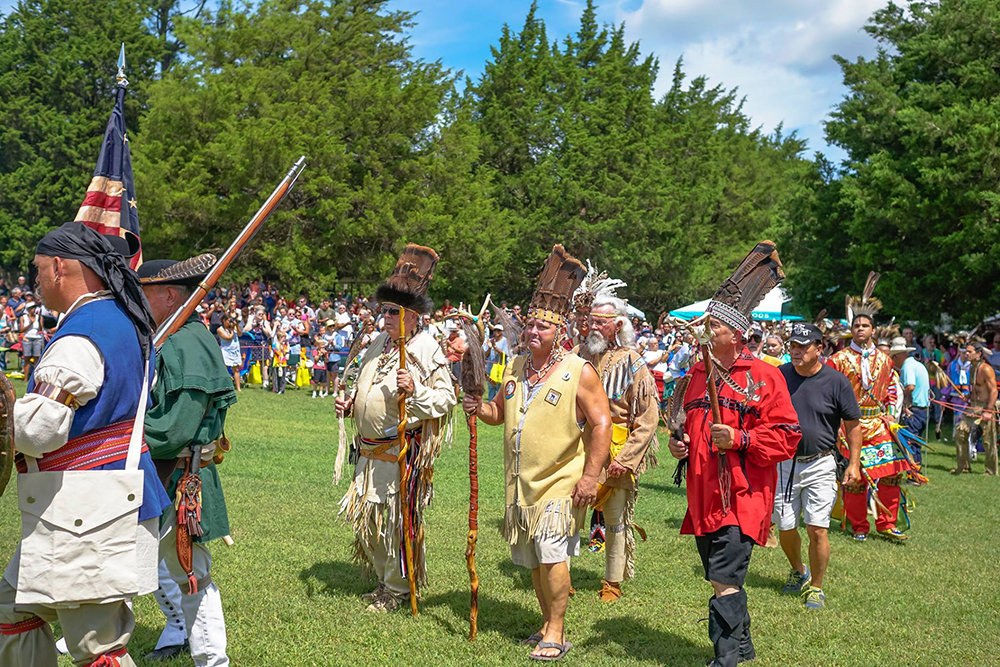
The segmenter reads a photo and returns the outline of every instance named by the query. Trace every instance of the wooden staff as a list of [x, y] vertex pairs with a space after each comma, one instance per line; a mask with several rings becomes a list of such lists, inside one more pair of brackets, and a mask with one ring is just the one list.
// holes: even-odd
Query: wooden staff
[[[476, 638], [478, 630], [478, 604], [479, 578], [476, 570], [475, 555], [478, 533], [478, 442], [477, 419], [474, 413], [466, 417], [470, 435], [469, 456], [470, 497], [469, 506], [466, 563], [470, 579], [471, 596], [470, 603], [470, 642]], [[466, 332], [468, 346], [463, 358], [463, 370], [459, 379], [466, 394], [481, 398], [483, 393], [483, 360], [480, 355], [474, 353], [474, 349], [481, 350], [487, 335], [482, 319], [491, 300], [488, 295], [477, 316], [460, 307], [454, 315], [447, 316], [457, 318]], [[465, 322], [475, 327], [466, 326]]]
[[[709, 342], [700, 345], [706, 370], [706, 379], [712, 415], [712, 424], [722, 424], [721, 412], [719, 402], [718, 391], [715, 381], [714, 362], [711, 355]], [[729, 513], [730, 502], [731, 474], [727, 467], [726, 452], [720, 449], [718, 459], [718, 469], [724, 516]], [[705, 326], [710, 328], [710, 319], [706, 317]]]
[[469, 466], [470, 488], [469, 529], [467, 537], [466, 562], [470, 578], [471, 594], [470, 621], [470, 642], [476, 638], [478, 627], [478, 602], [479, 580], [475, 563], [475, 555], [478, 532], [478, 495], [477, 440], [477, 417], [473, 414], [468, 416], [468, 426], [470, 433]]
[[[398, 444], [400, 452], [398, 457], [399, 475], [399, 496], [401, 508], [403, 515], [405, 556], [410, 594], [410, 605], [412, 614], [415, 618], [418, 614], [417, 601], [416, 574], [413, 568], [413, 547], [411, 535], [412, 524], [407, 499], [407, 493], [408, 479], [406, 459], [408, 444], [405, 436], [407, 419], [406, 412], [406, 394], [400, 390], [398, 400], [398, 409], [400, 421], [398, 427]], [[405, 370], [405, 345], [406, 341], [405, 330], [405, 308], [399, 307], [399, 370]]]

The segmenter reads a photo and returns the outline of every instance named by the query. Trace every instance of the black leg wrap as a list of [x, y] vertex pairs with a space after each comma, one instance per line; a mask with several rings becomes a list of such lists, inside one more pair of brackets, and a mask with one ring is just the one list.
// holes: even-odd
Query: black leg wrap
[[740, 642], [739, 655], [739, 663], [753, 661], [756, 657], [755, 648], [753, 644], [750, 628], [751, 624], [750, 616], [747, 610], [744, 617], [743, 634]]
[[747, 611], [745, 590], [741, 589], [738, 593], [721, 597], [713, 597], [709, 602], [709, 635], [715, 649], [715, 658], [710, 664], [716, 667], [736, 667], [741, 657], [741, 646], [744, 636], [744, 625]]

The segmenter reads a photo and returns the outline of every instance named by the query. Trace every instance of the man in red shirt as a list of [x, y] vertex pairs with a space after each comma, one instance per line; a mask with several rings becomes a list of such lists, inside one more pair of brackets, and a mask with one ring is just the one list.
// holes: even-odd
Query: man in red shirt
[[[680, 533], [694, 535], [707, 579], [713, 586], [714, 594], [709, 603], [709, 636], [714, 645], [715, 657], [709, 664], [718, 667], [730, 667], [755, 658], [744, 583], [754, 543], [763, 546], [767, 540], [777, 481], [776, 465], [793, 457], [802, 434], [785, 381], [778, 369], [754, 357], [745, 346], [744, 337], [750, 326], [750, 313], [760, 299], [720, 301], [721, 289], [707, 309], [708, 323], [721, 422], [713, 423], [704, 358], [693, 367], [685, 391], [674, 400], [682, 400], [686, 416], [682, 441], [671, 436], [669, 447], [672, 455], [679, 459], [688, 458], [687, 483], [688, 508]], [[764, 257], [775, 249], [760, 244], [744, 263], [760, 252]], [[777, 280], [782, 277], [776, 251], [772, 256]]]

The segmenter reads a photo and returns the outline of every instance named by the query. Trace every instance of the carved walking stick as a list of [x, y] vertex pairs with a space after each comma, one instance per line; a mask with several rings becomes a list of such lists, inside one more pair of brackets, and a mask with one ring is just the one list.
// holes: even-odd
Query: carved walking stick
[[[467, 543], [465, 556], [470, 579], [471, 592], [470, 609], [470, 641], [475, 639], [478, 629], [478, 600], [479, 580], [475, 564], [475, 553], [478, 534], [478, 451], [477, 417], [473, 414], [466, 417], [470, 434], [469, 459], [470, 494]], [[465, 393], [481, 399], [486, 381], [483, 348], [485, 333], [482, 317], [489, 304], [490, 298], [488, 294], [478, 316], [461, 309], [456, 315], [465, 334], [468, 344], [463, 359], [460, 382]]]

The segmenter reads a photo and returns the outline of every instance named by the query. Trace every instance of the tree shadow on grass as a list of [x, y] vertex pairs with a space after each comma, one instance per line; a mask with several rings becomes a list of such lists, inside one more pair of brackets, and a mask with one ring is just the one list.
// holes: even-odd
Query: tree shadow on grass
[[686, 490], [684, 486], [677, 486], [671, 483], [669, 484], [657, 484], [640, 481], [640, 491], [645, 490], [656, 491], [674, 495], [686, 496]]
[[[311, 567], [302, 570], [299, 575], [299, 579], [304, 585], [307, 597], [311, 598], [318, 594], [328, 596], [340, 593], [350, 595], [359, 596], [369, 591], [372, 587], [368, 577], [364, 575], [360, 566], [349, 562], [340, 561], [314, 563]], [[315, 586], [318, 581], [320, 586]]]
[[651, 660], [661, 664], [673, 665], [682, 664], [703, 664], [710, 650], [707, 636], [704, 644], [696, 644], [684, 637], [665, 631], [651, 628], [642, 621], [626, 616], [619, 617], [598, 621], [592, 626], [595, 633], [578, 643], [581, 647], [594, 648], [617, 643], [632, 660]]
[[[516, 641], [521, 640], [537, 630], [541, 626], [542, 618], [539, 609], [509, 601], [503, 601], [484, 595], [481, 590], [478, 599], [479, 614], [477, 620], [479, 632], [495, 632]], [[423, 613], [432, 618], [448, 632], [456, 635], [469, 634], [470, 590], [456, 590], [427, 597], [422, 602]], [[443, 607], [449, 609], [451, 614], [442, 614]]]

